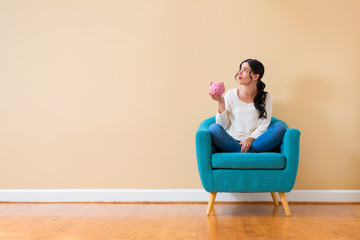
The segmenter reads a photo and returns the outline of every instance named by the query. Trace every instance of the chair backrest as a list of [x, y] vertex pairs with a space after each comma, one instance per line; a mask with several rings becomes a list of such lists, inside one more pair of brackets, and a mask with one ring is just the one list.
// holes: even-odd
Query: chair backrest
[[[199, 129], [205, 129], [207, 130], [209, 126], [213, 123], [215, 123], [215, 116], [214, 116], [212, 117], [211, 117], [203, 121], [200, 125]], [[272, 125], [272, 124], [277, 122], [281, 122], [285, 124], [288, 130], [289, 127], [285, 122], [277, 118], [273, 117], [271, 119], [270, 125]]]

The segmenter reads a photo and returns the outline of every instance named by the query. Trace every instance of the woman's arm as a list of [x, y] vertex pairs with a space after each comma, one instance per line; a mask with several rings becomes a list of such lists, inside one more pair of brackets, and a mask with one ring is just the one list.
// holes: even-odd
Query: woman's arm
[[248, 152], [252, 144], [256, 139], [258, 137], [265, 132], [266, 132], [271, 121], [272, 111], [272, 97], [269, 93], [266, 98], [265, 107], [267, 115], [266, 114], [267, 118], [263, 118], [259, 120], [259, 122], [258, 126], [253, 132], [249, 138], [244, 141], [240, 142], [241, 148], [241, 152]]
[[220, 95], [210, 95], [213, 99], [214, 100], [218, 102], [218, 108], [216, 116], [216, 123], [217, 123], [223, 127], [225, 129], [227, 129], [228, 128], [230, 124], [230, 120], [229, 115], [231, 111], [231, 108], [229, 102], [229, 90], [225, 95], [224, 97]]
[[218, 112], [221, 113], [225, 110], [225, 100], [223, 96], [215, 94], [213, 95], [209, 93], [209, 94], [212, 98], [214, 100], [218, 102]]

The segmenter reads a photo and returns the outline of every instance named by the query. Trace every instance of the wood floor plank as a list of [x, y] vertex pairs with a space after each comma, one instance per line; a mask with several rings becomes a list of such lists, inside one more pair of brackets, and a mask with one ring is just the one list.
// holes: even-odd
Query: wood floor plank
[[211, 217], [206, 215], [207, 204], [121, 204], [117, 203], [107, 204], [66, 203], [62, 204], [55, 203], [49, 204], [32, 204], [0, 203], [0, 239], [13, 240], [47, 240], [51, 239], [62, 240], [123, 239], [327, 239], [345, 239], [356, 240], [360, 239], [360, 204], [290, 204], [292, 212], [292, 217], [286, 217], [281, 205], [277, 206], [272, 203], [215, 204]]

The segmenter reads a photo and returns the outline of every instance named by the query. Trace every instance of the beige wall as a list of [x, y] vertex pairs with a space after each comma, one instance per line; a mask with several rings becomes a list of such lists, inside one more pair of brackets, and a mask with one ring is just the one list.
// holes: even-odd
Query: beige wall
[[274, 98], [274, 115], [284, 120], [291, 126], [301, 130], [301, 154], [296, 189], [360, 189], [360, 149], [359, 144], [360, 124], [360, 5], [359, 1], [195, 1], [191, 0], [117, 1], [0, 1], [0, 188], [201, 188], [196, 162], [194, 138], [197, 127], [202, 120], [215, 114], [216, 105], [207, 94], [209, 81], [224, 81], [228, 89], [236, 87], [234, 76], [240, 62], [248, 57], [260, 59], [266, 67], [264, 79]]

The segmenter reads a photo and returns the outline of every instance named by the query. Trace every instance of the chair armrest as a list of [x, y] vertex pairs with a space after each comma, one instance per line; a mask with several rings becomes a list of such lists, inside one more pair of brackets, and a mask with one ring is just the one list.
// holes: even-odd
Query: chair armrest
[[298, 168], [299, 160], [300, 137], [301, 133], [298, 129], [291, 128], [293, 129], [287, 129], [287, 130], [284, 135], [281, 147], [281, 153], [285, 155], [286, 159], [286, 166], [283, 172], [283, 192], [287, 192], [291, 191], [295, 183]]
[[215, 117], [211, 117], [201, 123], [195, 137], [196, 147], [196, 154], [199, 173], [202, 184], [205, 190], [209, 192], [211, 191], [213, 183], [212, 170], [211, 160], [212, 156], [212, 146], [211, 137], [208, 128], [215, 121]]

